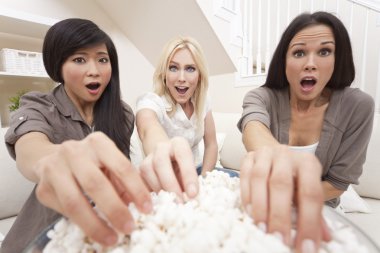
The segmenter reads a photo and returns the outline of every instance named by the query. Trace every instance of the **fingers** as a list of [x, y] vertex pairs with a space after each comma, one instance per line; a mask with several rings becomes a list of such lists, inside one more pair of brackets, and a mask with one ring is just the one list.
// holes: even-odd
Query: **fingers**
[[323, 196], [322, 185], [320, 181], [321, 171], [321, 166], [316, 157], [309, 154], [305, 154], [298, 160], [299, 164], [298, 166], [303, 168], [296, 171], [297, 185], [298, 190], [297, 195], [297, 206], [298, 212], [297, 229], [296, 248], [301, 252], [305, 250], [305, 247], [313, 248], [315, 252], [319, 246], [323, 229], [322, 209], [323, 207]]
[[153, 154], [150, 154], [144, 159], [140, 166], [140, 170], [139, 170], [141, 175], [149, 189], [154, 190], [152, 191], [157, 192], [162, 189], [161, 183], [160, 182], [154, 170], [153, 165]]
[[[89, 145], [93, 147], [101, 167], [107, 169], [116, 181], [114, 186], [118, 186], [118, 195], [128, 195], [135, 204], [139, 210], [146, 213], [151, 211], [152, 206], [149, 192], [138, 173], [132, 166], [129, 160], [119, 151], [114, 143], [109, 138], [101, 138], [104, 136], [99, 136], [99, 139], [95, 135], [87, 139]], [[97, 187], [95, 181], [95, 185], [90, 189], [96, 191], [101, 187]], [[108, 185], [109, 180], [102, 180], [102, 182], [106, 185]], [[109, 190], [108, 194], [112, 194], [111, 187], [107, 187]]]
[[193, 155], [189, 145], [184, 139], [180, 138], [173, 138], [173, 146], [174, 160], [177, 164], [181, 176], [180, 181], [182, 181], [183, 185], [188, 196], [192, 198], [196, 196], [198, 192], [198, 176], [194, 164]]
[[295, 207], [298, 213], [296, 247], [300, 252], [308, 248], [318, 249], [321, 235], [328, 237], [328, 232], [323, 232], [322, 210], [323, 202], [323, 195], [322, 186], [320, 181], [321, 169], [321, 165], [315, 156], [311, 154], [297, 153], [288, 149], [288, 147], [282, 146], [263, 148], [247, 154], [242, 163], [240, 178], [242, 203], [247, 211], [253, 216], [255, 223], [269, 232], [274, 233], [282, 238], [284, 243], [291, 245], [292, 206], [294, 198]]
[[40, 164], [43, 175], [36, 190], [37, 197], [41, 203], [59, 212], [80, 226], [86, 235], [95, 240], [105, 245], [111, 245], [115, 243], [117, 239], [116, 233], [109, 227], [96, 214], [71, 175], [67, 173], [66, 174], [58, 173], [56, 171], [65, 171], [65, 168], [58, 163], [53, 165], [50, 162], [49, 164]]
[[152, 161], [152, 165], [163, 190], [176, 193], [179, 200], [182, 201], [182, 190], [180, 185], [175, 175], [172, 165], [171, 158], [175, 159], [173, 152], [173, 148], [170, 142], [163, 143], [159, 143], [156, 150]]
[[273, 153], [271, 149], [264, 148], [259, 150], [255, 153], [254, 162], [254, 166], [252, 170], [251, 180], [252, 184], [251, 195], [251, 200], [253, 212], [253, 216], [255, 221], [261, 228], [265, 227], [265, 231], [266, 230], [268, 219], [268, 215], [270, 215], [269, 203], [269, 199], [270, 195], [268, 184], [272, 165], [272, 159], [269, 159], [272, 157]]
[[[43, 160], [40, 165], [42, 169], [38, 169], [41, 179], [37, 191], [37, 195], [42, 203], [65, 215], [79, 225], [88, 236], [101, 243], [107, 245], [115, 243], [117, 239], [115, 229], [124, 233], [130, 233], [134, 226], [133, 220], [127, 205], [127, 201], [133, 201], [141, 212], [149, 212], [152, 207], [149, 192], [137, 171], [133, 169], [128, 159], [119, 151], [114, 143], [102, 133], [93, 133], [81, 141], [69, 141], [61, 144], [58, 152]], [[111, 225], [111, 228], [96, 214], [83, 192], [93, 200], [100, 211]]]
[[240, 185], [242, 204], [245, 209], [249, 215], [252, 215], [251, 210], [252, 212], [251, 193], [251, 181], [252, 183], [251, 175], [251, 171], [253, 167], [254, 152], [249, 152], [243, 159], [240, 170]]
[[157, 144], [156, 150], [145, 158], [140, 168], [140, 174], [148, 186], [155, 191], [163, 190], [176, 193], [179, 201], [183, 202], [183, 196], [182, 192], [185, 191], [189, 197], [195, 197], [198, 192], [198, 177], [195, 168], [192, 152], [188, 143], [184, 138], [178, 137], [174, 137], [170, 141]]
[[326, 222], [326, 221], [322, 215], [322, 234], [321, 236], [323, 241], [330, 242], [328, 241], [332, 240], [332, 236], [329, 228]]
[[293, 180], [293, 162], [288, 160], [290, 155], [289, 149], [283, 146], [280, 146], [275, 149], [276, 159], [273, 160], [272, 169], [269, 186], [270, 198], [269, 202], [270, 210], [268, 224], [268, 232], [274, 233], [278, 236], [281, 236], [284, 242], [289, 246], [291, 242], [290, 234], [291, 226], [291, 215], [293, 191], [294, 187]]
[[[240, 178], [241, 179], [240, 183], [242, 200], [243, 205], [248, 213], [252, 216], [256, 224], [258, 224], [262, 228], [266, 227], [268, 211], [268, 188], [267, 184], [270, 170], [270, 166], [265, 167], [263, 164], [263, 159], [260, 159], [260, 155], [257, 155], [257, 153], [251, 152], [247, 154], [242, 163]], [[256, 157], [259, 157], [258, 161], [255, 160]]]

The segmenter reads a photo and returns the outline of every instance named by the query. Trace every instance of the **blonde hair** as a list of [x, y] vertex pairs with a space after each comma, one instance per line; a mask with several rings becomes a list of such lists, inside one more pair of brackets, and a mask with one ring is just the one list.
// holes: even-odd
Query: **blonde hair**
[[[167, 100], [171, 104], [172, 110], [167, 115], [172, 116], [176, 111], [176, 102], [172, 96], [166, 84], [166, 74], [169, 67], [169, 63], [176, 52], [182, 49], [188, 49], [192, 56], [199, 72], [198, 84], [193, 96], [195, 111], [197, 118], [201, 119], [203, 111], [205, 105], [206, 95], [208, 87], [208, 72], [204, 55], [200, 45], [194, 38], [188, 37], [175, 37], [168, 42], [163, 49], [162, 53], [157, 66], [155, 70], [153, 79], [154, 85], [154, 92], [160, 96], [164, 95]], [[198, 122], [202, 122], [199, 119]]]

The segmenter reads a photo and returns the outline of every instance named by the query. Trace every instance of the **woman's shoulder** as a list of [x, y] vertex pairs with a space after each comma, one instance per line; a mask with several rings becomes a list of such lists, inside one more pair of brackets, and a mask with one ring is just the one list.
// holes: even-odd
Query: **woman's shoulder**
[[358, 88], [354, 88], [348, 87], [340, 91], [341, 95], [341, 102], [344, 104], [350, 104], [351, 106], [355, 106], [364, 107], [370, 109], [375, 107], [374, 98], [373, 100], [372, 96]]
[[149, 109], [153, 110], [157, 113], [165, 113], [168, 106], [171, 108], [170, 106], [164, 97], [152, 92], [149, 92], [144, 94], [137, 99], [136, 106], [136, 112], [137, 112], [143, 109]]
[[53, 104], [52, 100], [52, 96], [51, 92], [47, 93], [36, 91], [32, 91], [23, 95], [20, 99], [20, 108], [27, 108], [34, 107], [34, 108], [42, 106], [43, 107], [45, 107]]
[[161, 97], [157, 94], [154, 92], [149, 92], [145, 93], [140, 96], [139, 96], [138, 100], [151, 99], [155, 100], [156, 99], [161, 99]]
[[148, 92], [138, 97], [137, 101], [137, 105], [142, 104], [149, 102], [152, 102], [156, 104], [163, 104], [164, 102], [164, 98], [159, 96], [159, 95], [153, 92]]
[[252, 102], [252, 100], [259, 100], [265, 103], [267, 102], [271, 102], [272, 103], [276, 101], [280, 102], [284, 100], [288, 101], [289, 100], [288, 89], [274, 89], [263, 86], [260, 86], [249, 91], [245, 96], [244, 101], [247, 102]]

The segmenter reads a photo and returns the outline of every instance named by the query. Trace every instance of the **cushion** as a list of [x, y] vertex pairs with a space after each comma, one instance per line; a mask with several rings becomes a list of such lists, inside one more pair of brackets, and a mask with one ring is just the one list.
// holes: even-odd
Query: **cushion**
[[231, 113], [217, 112], [213, 112], [213, 115], [216, 128], [216, 131], [226, 133], [226, 135], [223, 146], [220, 152], [220, 162], [223, 167], [232, 169], [236, 170], [240, 170], [240, 164], [242, 159], [246, 153], [246, 150], [242, 141], [242, 135], [237, 127], [237, 123], [241, 117], [241, 113]]
[[346, 213], [356, 212], [365, 213], [371, 213], [371, 210], [367, 203], [359, 196], [351, 185], [350, 185], [346, 191], [342, 194], [340, 200], [341, 200], [340, 205], [341, 210]]
[[365, 197], [380, 199], [380, 191], [379, 187], [380, 177], [380, 161], [379, 157], [380, 143], [380, 124], [379, 120], [380, 118], [380, 114], [376, 113], [371, 137], [367, 151], [366, 161], [363, 167], [363, 172], [359, 180], [359, 185], [354, 187], [360, 196]]
[[224, 144], [221, 151], [220, 152], [220, 157], [221, 155], [220, 161], [223, 166], [223, 167], [232, 169], [236, 170], [240, 170], [240, 166], [243, 158], [247, 152], [242, 141], [242, 135], [236, 126], [226, 137]]

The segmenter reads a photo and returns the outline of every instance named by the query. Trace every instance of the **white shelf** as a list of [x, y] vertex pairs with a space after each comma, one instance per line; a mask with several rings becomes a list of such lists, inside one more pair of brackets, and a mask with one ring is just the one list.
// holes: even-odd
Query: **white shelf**
[[13, 73], [0, 71], [0, 78], [3, 77], [19, 77], [23, 78], [21, 77], [30, 78], [51, 78], [47, 75], [43, 75], [31, 74], [27, 74]]
[[47, 17], [35, 15], [25, 12], [18, 11], [13, 9], [5, 8], [1, 7], [0, 10], [0, 31], [4, 33], [15, 34], [23, 36], [42, 39], [45, 35], [47, 30], [54, 24], [60, 20]]

